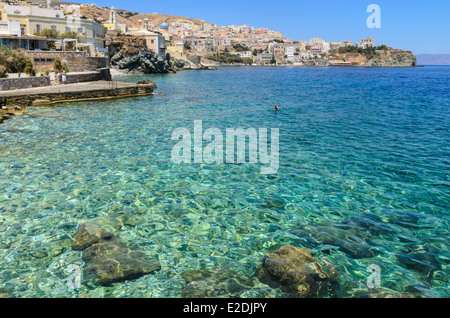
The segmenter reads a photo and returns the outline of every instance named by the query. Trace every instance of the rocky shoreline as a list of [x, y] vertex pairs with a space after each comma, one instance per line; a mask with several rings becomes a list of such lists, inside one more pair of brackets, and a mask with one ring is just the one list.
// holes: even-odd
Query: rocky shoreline
[[178, 59], [170, 57], [170, 53], [164, 58], [158, 54], [146, 48], [145, 42], [142, 38], [129, 36], [120, 36], [113, 38], [110, 44], [108, 53], [113, 77], [117, 77], [135, 74], [170, 74], [185, 70], [210, 70], [211, 68], [200, 64], [196, 64], [186, 59]]
[[4, 108], [0, 107], [0, 124], [2, 123], [13, 116], [21, 115], [25, 113], [26, 112], [26, 108], [22, 106], [17, 105], [13, 105]]

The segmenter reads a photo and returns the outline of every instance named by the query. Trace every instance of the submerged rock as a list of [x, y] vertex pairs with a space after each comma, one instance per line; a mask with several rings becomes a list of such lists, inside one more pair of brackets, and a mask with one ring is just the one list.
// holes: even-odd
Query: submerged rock
[[186, 283], [182, 293], [182, 298], [203, 298], [234, 297], [241, 297], [243, 293], [252, 289], [259, 283], [255, 278], [244, 275], [228, 269], [216, 268], [217, 269], [187, 271], [181, 274]]
[[12, 294], [1, 289], [0, 290], [0, 299], [5, 298], [14, 298], [14, 296]]
[[425, 244], [409, 244], [401, 248], [402, 253], [397, 253], [396, 256], [400, 263], [404, 265], [409, 269], [416, 271], [426, 276], [429, 281], [433, 276], [434, 272], [441, 270], [442, 266], [438, 259], [439, 257], [438, 250], [429, 245]]
[[324, 226], [308, 225], [295, 230], [292, 230], [291, 233], [299, 237], [304, 242], [313, 247], [316, 247], [322, 249], [327, 246], [335, 247], [341, 251], [349, 255], [354, 258], [368, 258], [376, 256], [380, 253], [377, 249], [370, 246], [365, 240], [363, 233], [368, 234], [364, 230], [357, 234], [361, 235], [359, 236], [351, 233], [348, 229], [348, 225], [343, 225], [341, 229], [339, 225], [333, 226]]
[[325, 272], [315, 258], [311, 255], [309, 250], [289, 245], [285, 245], [273, 253], [265, 255], [260, 266], [255, 270], [255, 276], [262, 282], [272, 287], [276, 288], [280, 287], [282, 291], [291, 296], [302, 298], [308, 298], [325, 297], [338, 288], [337, 275], [334, 271], [331, 276]]
[[3, 108], [0, 105], [0, 123], [1, 123], [5, 120], [9, 119], [12, 116], [21, 115], [26, 112], [26, 108], [23, 107], [18, 105], [14, 105], [10, 106]]
[[263, 207], [269, 209], [284, 209], [286, 204], [284, 200], [280, 198], [275, 197], [271, 197], [267, 199], [264, 204]]
[[26, 112], [26, 108], [23, 107], [18, 105], [14, 105], [4, 108], [0, 108], [0, 115], [20, 115]]
[[156, 258], [147, 256], [145, 253], [137, 250], [131, 249], [119, 240], [115, 235], [96, 224], [92, 223], [85, 223], [79, 229], [74, 238], [74, 242], [72, 248], [83, 252], [82, 260], [86, 263], [85, 272], [87, 277], [93, 276], [98, 284], [103, 285], [138, 278], [144, 275], [160, 270], [161, 266]]
[[113, 234], [108, 232], [103, 228], [96, 224], [92, 223], [85, 223], [79, 228], [74, 238], [74, 242], [72, 246], [72, 250], [82, 251], [91, 246], [101, 241], [111, 237]]

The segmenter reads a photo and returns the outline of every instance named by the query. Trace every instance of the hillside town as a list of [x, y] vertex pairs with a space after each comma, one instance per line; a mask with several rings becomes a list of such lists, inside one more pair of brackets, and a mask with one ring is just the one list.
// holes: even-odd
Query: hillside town
[[[182, 70], [214, 69], [218, 66], [234, 65], [271, 66], [299, 66], [340, 67], [346, 66], [381, 67], [407, 67], [416, 66], [416, 58], [411, 52], [393, 49], [385, 45], [375, 46], [375, 40], [369, 37], [355, 42], [347, 40], [332, 43], [316, 36], [308, 41], [287, 39], [282, 33], [267, 28], [244, 25], [221, 26], [198, 19], [153, 13], [147, 14], [132, 12], [112, 7], [99, 7], [94, 4], [77, 4], [56, 0], [8, 0], [0, 2], [0, 80], [0, 90], [6, 90], [53, 85], [103, 80], [109, 81], [114, 78], [130, 74], [172, 73]], [[27, 80], [23, 77], [42, 77]]]
[[[82, 51], [93, 57], [107, 56], [109, 36], [126, 35], [144, 38], [149, 49], [164, 57], [169, 53], [173, 57], [182, 58], [188, 55], [199, 56], [207, 60], [223, 55], [231, 57], [230, 61], [248, 64], [300, 64], [309, 59], [321, 59], [331, 52], [337, 51], [340, 47], [351, 46], [363, 48], [375, 47], [375, 39], [369, 38], [356, 42], [348, 41], [330, 42], [317, 37], [307, 41], [286, 39], [282, 33], [265, 28], [258, 28], [246, 25], [238, 26], [234, 25], [222, 26], [203, 21], [166, 21], [156, 25], [150, 17], [159, 15], [154, 13], [142, 19], [129, 19], [134, 16], [146, 16], [134, 13], [121, 11], [111, 8], [99, 8], [94, 4], [71, 4], [59, 2], [55, 5], [49, 0], [45, 4], [9, 1], [0, 3], [0, 44], [10, 48], [18, 48], [29, 51]], [[365, 62], [356, 59], [340, 63], [357, 65]], [[103, 14], [85, 16], [90, 9], [95, 9]]]

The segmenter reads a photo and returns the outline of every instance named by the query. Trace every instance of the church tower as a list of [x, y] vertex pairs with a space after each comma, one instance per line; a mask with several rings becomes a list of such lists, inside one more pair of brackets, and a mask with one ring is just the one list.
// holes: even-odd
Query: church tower
[[114, 6], [112, 6], [110, 10], [110, 19], [109, 23], [112, 24], [116, 24], [117, 22], [117, 14]]

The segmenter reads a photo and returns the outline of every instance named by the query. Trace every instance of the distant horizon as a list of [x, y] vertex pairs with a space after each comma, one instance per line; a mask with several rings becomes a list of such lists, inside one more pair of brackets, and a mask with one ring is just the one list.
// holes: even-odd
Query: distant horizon
[[[450, 54], [450, 42], [441, 40], [448, 37], [445, 31], [450, 30], [450, 20], [447, 15], [450, 10], [450, 1], [440, 0], [434, 1], [433, 5], [417, 0], [406, 1], [372, 0], [362, 0], [350, 5], [343, 5], [331, 0], [318, 0], [313, 3], [306, 1], [284, 1], [283, 6], [275, 5], [267, 0], [261, 0], [258, 6], [233, 0], [228, 0], [226, 6], [216, 3], [204, 3], [204, 1], [193, 0], [187, 5], [182, 0], [173, 0], [169, 2], [158, 2], [149, 4], [134, 0], [99, 0], [94, 3], [101, 7], [109, 7], [113, 6], [118, 9], [147, 14], [154, 13], [187, 17], [194, 19], [201, 19], [217, 25], [247, 25], [255, 27], [265, 27], [282, 33], [288, 39], [297, 41], [302, 40], [307, 41], [315, 36], [330, 42], [350, 41], [357, 42], [364, 38], [370, 37], [375, 39], [377, 45], [386, 45], [394, 48], [412, 51], [415, 55], [428, 54]], [[381, 9], [381, 28], [368, 28], [367, 19], [372, 14], [367, 12], [367, 7], [372, 4], [377, 4]], [[78, 0], [80, 4], [84, 0]]]
[[417, 59], [417, 63], [418, 65], [431, 66], [449, 66], [450, 64], [450, 54], [418, 54], [419, 55], [416, 55]]

